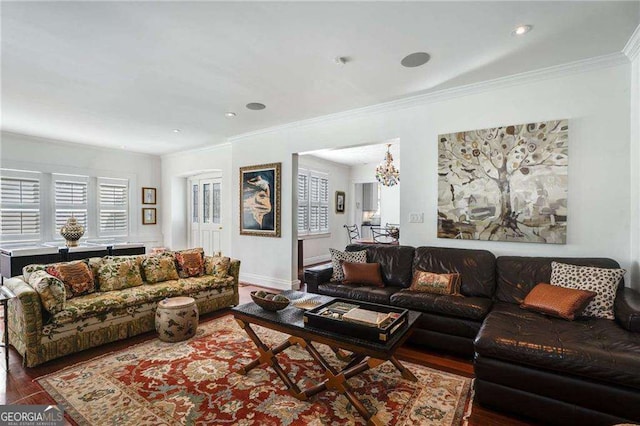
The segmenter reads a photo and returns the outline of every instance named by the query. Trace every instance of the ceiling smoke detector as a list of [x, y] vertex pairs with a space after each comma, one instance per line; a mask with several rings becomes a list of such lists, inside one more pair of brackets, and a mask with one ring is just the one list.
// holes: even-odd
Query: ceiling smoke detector
[[334, 62], [336, 65], [343, 66], [348, 62], [348, 59], [345, 57], [339, 56], [334, 58]]

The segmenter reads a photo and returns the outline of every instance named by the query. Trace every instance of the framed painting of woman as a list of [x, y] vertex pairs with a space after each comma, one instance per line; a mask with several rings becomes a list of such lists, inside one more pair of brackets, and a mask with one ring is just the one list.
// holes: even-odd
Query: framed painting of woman
[[271, 163], [240, 168], [240, 234], [270, 237], [281, 237], [281, 225], [280, 221], [281, 213], [280, 199], [281, 193], [281, 163]]

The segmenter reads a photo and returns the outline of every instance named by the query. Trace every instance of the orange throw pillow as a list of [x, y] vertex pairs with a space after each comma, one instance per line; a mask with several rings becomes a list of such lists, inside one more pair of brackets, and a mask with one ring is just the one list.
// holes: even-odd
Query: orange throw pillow
[[598, 294], [592, 291], [566, 288], [544, 283], [540, 283], [533, 288], [525, 298], [520, 307], [529, 310], [568, 320], [574, 320], [576, 316], [579, 316], [592, 299]]
[[342, 262], [342, 266], [345, 278], [341, 282], [345, 284], [368, 285], [382, 287], [384, 287], [384, 283], [382, 279], [380, 267], [380, 263], [360, 263]]
[[202, 252], [188, 251], [184, 251], [182, 252], [176, 252], [175, 256], [178, 266], [178, 273], [181, 278], [195, 277], [202, 276], [204, 273], [205, 268], [203, 254]]
[[46, 268], [46, 272], [62, 281], [65, 285], [66, 295], [67, 299], [77, 296], [95, 292], [95, 284], [92, 272], [88, 265], [85, 261], [73, 261], [75, 262], [62, 263], [51, 265]]
[[413, 276], [412, 283], [409, 290], [413, 291], [424, 292], [435, 294], [450, 295], [460, 295], [460, 273], [440, 274], [420, 270], [416, 270]]

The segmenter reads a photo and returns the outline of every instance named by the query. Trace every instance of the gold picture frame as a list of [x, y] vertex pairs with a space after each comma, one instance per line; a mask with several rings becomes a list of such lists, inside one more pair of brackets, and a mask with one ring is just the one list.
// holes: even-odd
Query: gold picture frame
[[241, 167], [239, 175], [240, 234], [267, 237], [281, 237], [281, 163], [270, 163], [251, 166]]

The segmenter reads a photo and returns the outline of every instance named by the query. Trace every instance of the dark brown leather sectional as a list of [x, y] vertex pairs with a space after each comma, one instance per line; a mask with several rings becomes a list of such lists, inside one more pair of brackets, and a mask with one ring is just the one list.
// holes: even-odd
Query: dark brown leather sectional
[[[363, 287], [330, 283], [332, 267], [311, 268], [304, 272], [307, 289], [311, 292], [399, 306], [422, 312], [422, 317], [412, 338], [414, 343], [474, 358], [476, 400], [486, 406], [539, 420], [547, 424], [612, 424], [626, 422], [640, 422], [640, 293], [621, 286], [615, 302], [616, 321], [584, 317], [571, 322], [520, 309], [519, 304], [536, 284], [550, 281], [551, 261], [606, 268], [620, 268], [616, 261], [604, 258], [495, 257], [489, 251], [428, 247], [349, 245], [347, 251], [367, 250], [367, 261], [380, 263], [385, 287]], [[465, 297], [412, 292], [408, 290], [415, 268], [439, 273], [456, 272], [461, 273], [461, 292]]]

